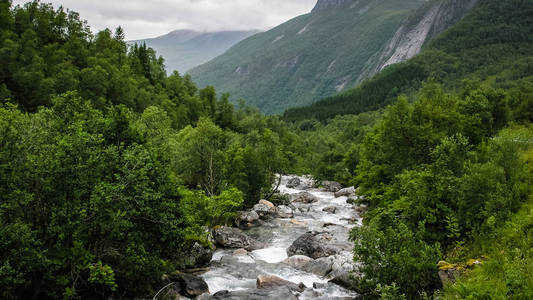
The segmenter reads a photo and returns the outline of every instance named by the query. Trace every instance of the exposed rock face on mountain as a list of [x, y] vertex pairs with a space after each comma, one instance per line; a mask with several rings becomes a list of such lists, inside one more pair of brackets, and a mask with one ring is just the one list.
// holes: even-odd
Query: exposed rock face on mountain
[[369, 68], [362, 73], [358, 81], [361, 81], [375, 74], [390, 65], [410, 59], [420, 52], [424, 44], [436, 37], [440, 33], [459, 21], [474, 7], [478, 0], [433, 0], [424, 5], [402, 24], [388, 44], [382, 53], [377, 63], [369, 66]]
[[311, 13], [297, 17], [267, 32], [257, 34], [239, 43], [222, 55], [188, 72], [200, 86], [213, 85], [219, 92], [229, 92], [232, 96], [231, 100], [237, 103], [238, 99], [243, 98], [251, 105], [256, 106], [265, 113], [279, 113], [290, 107], [306, 105], [355, 85], [364, 69], [379, 59], [374, 55], [384, 48], [407, 17], [424, 4], [427, 0], [320, 0]]
[[311, 13], [293, 19], [267, 32], [256, 35], [241, 42], [224, 54], [203, 65], [193, 69], [189, 72], [200, 86], [213, 84], [218, 91], [232, 93], [232, 102], [243, 98], [250, 104], [256, 106], [265, 113], [279, 113], [291, 107], [307, 105], [355, 86], [380, 71], [386, 66], [407, 60], [419, 53], [424, 45], [443, 31], [460, 20], [471, 10], [478, 0], [319, 0]]
[[129, 44], [138, 43], [145, 43], [150, 47], [156, 50], [157, 54], [163, 56], [165, 60], [165, 64], [169, 73], [176, 70], [183, 74], [190, 69], [208, 61], [223, 53], [237, 43], [259, 31], [232, 31], [210, 32], [201, 32], [190, 30], [176, 30], [162, 36], [154, 38], [129, 42]]

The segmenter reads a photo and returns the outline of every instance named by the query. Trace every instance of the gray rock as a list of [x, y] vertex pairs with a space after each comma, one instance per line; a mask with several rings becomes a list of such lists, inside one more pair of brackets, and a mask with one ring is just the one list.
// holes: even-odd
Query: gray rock
[[313, 284], [313, 288], [316, 289], [323, 289], [327, 288], [327, 284], [323, 283], [314, 282]]
[[322, 185], [324, 190], [328, 192], [337, 192], [342, 189], [342, 185], [340, 183], [333, 181], [322, 181], [321, 185]]
[[333, 214], [335, 214], [336, 210], [336, 207], [334, 206], [329, 206], [331, 207], [327, 207], [322, 210], [322, 211], [327, 212]]
[[281, 218], [293, 218], [294, 214], [293, 209], [290, 208], [290, 207], [283, 205], [277, 207], [277, 215]]
[[340, 190], [334, 194], [336, 198], [343, 196], [351, 196], [355, 195], [355, 187], [352, 186], [352, 187], [345, 188]]
[[303, 267], [303, 271], [315, 274], [319, 276], [325, 276], [332, 271], [333, 259], [329, 257], [324, 257], [309, 262]]
[[289, 179], [286, 185], [289, 188], [295, 188], [301, 185], [301, 181], [299, 177], [293, 177]]
[[356, 203], [357, 201], [357, 197], [355, 196], [348, 196], [347, 200], [346, 201], [347, 204], [352, 204], [352, 205]]
[[254, 211], [247, 211], [249, 212], [244, 212], [240, 214], [240, 219], [243, 221], [250, 223], [254, 222], [258, 220], [259, 220], [259, 215]]
[[254, 205], [253, 209], [258, 215], [261, 219], [267, 219], [265, 220], [271, 219], [277, 216], [277, 210], [275, 206], [270, 206], [264, 203], [259, 203], [255, 205]]
[[191, 268], [197, 268], [204, 267], [208, 266], [213, 256], [214, 250], [207, 246], [201, 244], [196, 241], [192, 246], [188, 247], [187, 255], [181, 255], [179, 263], [186, 268], [190, 269]]
[[257, 250], [266, 247], [263, 243], [259, 242], [243, 233], [240, 229], [222, 226], [214, 230], [214, 237], [217, 244], [224, 247], [231, 248], [243, 248], [249, 251]]
[[303, 269], [306, 264], [312, 261], [313, 261], [313, 259], [307, 256], [301, 255], [294, 255], [284, 260], [283, 263], [287, 264], [296, 269]]
[[454, 283], [461, 273], [459, 270], [455, 269], [451, 268], [453, 269], [442, 270], [438, 270], [438, 275], [441, 281], [443, 286], [445, 286], [451, 283]]
[[287, 253], [289, 257], [295, 255], [304, 255], [316, 259], [329, 256], [336, 254], [339, 250], [324, 243], [324, 235], [312, 232], [309, 232], [304, 234], [294, 241], [292, 245], [287, 249]]
[[239, 228], [246, 229], [261, 226], [262, 223], [259, 216], [254, 210], [250, 211], [239, 212], [235, 220], [235, 225], [239, 227]]
[[309, 203], [313, 203], [318, 201], [318, 198], [308, 192], [302, 192], [300, 193], [291, 195], [291, 201], [294, 202]]
[[196, 297], [201, 295], [205, 293], [209, 293], [208, 284], [201, 278], [193, 275], [182, 273], [178, 274], [174, 274], [169, 277], [170, 280], [176, 282], [173, 288], [176, 292], [179, 288], [179, 293], [184, 296], [189, 297]]
[[349, 273], [344, 273], [340, 275], [335, 277], [328, 282], [330, 282], [338, 285], [347, 289], [354, 289], [354, 283]]
[[260, 300], [271, 299], [294, 300], [298, 300], [298, 298], [292, 293], [288, 287], [275, 287], [277, 288], [263, 289], [254, 289], [238, 291], [230, 292], [226, 291], [222, 291], [215, 294], [210, 299], [217, 300]]
[[266, 289], [270, 288], [283, 286], [287, 287], [292, 291], [299, 292], [303, 292], [305, 289], [305, 285], [302, 283], [296, 284], [292, 282], [283, 279], [277, 276], [273, 275], [261, 275], [257, 277], [256, 283], [256, 287], [259, 289]]

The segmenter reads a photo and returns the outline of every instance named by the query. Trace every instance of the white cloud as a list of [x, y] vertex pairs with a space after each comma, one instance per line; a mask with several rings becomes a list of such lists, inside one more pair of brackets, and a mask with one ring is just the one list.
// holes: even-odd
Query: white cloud
[[[66, 8], [79, 12], [82, 18], [88, 21], [94, 31], [106, 28], [115, 28], [120, 25], [124, 28], [128, 39], [138, 39], [158, 36], [177, 29], [191, 29], [201, 31], [240, 30], [247, 30], [254, 29], [265, 30], [280, 24], [296, 16], [309, 12], [317, 0], [154, 0], [150, 1], [140, 0], [43, 0], [41, 1], [53, 3], [55, 7], [62, 5]], [[13, 4], [22, 4], [28, 1], [20, 0], [14, 0]]]

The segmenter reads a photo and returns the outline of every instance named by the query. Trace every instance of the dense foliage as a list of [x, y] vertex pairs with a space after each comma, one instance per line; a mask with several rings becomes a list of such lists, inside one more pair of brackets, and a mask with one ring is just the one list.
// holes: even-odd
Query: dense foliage
[[[360, 113], [382, 108], [394, 102], [398, 96], [403, 94], [412, 95], [420, 88], [423, 81], [433, 78], [450, 89], [458, 89], [465, 78], [478, 78], [500, 88], [515, 88], [517, 94], [531, 89], [533, 47], [531, 37], [533, 33], [532, 19], [533, 11], [533, 4], [526, 0], [480, 0], [473, 12], [453, 27], [446, 31], [424, 48], [420, 54], [411, 60], [386, 68], [383, 72], [368, 80], [356, 88], [318, 102], [307, 107], [290, 109], [285, 112], [284, 119], [294, 121], [314, 118], [320, 121], [325, 121], [339, 115]], [[522, 102], [526, 108], [532, 103]]]
[[440, 253], [450, 253], [465, 242], [493, 231], [495, 225], [505, 221], [525, 203], [531, 193], [531, 174], [523, 165], [522, 152], [532, 150], [530, 140], [533, 132], [530, 127], [514, 126], [508, 129], [501, 129], [507, 124], [510, 115], [508, 105], [510, 98], [504, 91], [466, 83], [461, 94], [445, 94], [439, 85], [428, 83], [421, 91], [415, 102], [410, 104], [403, 98], [387, 109], [382, 119], [366, 137], [362, 145], [355, 180], [370, 207], [366, 225], [353, 231], [352, 238], [357, 242], [354, 251], [357, 259], [363, 263], [362, 272], [370, 276], [360, 277], [359, 287], [368, 293], [375, 293], [377, 285], [390, 285], [395, 283], [408, 298], [415, 298], [424, 292], [430, 293], [440, 286], [435, 263], [444, 258]]
[[167, 77], [162, 58], [158, 58], [153, 50], [143, 45], [127, 48], [121, 28], [113, 34], [107, 29], [94, 35], [76, 13], [36, 1], [13, 8], [8, 0], [0, 3], [0, 239], [0, 299], [118, 298], [151, 297], [160, 286], [163, 274], [194, 265], [189, 251], [194, 244], [209, 246], [206, 227], [229, 222], [236, 211], [270, 194], [275, 173], [291, 167], [290, 161], [299, 147], [297, 136], [276, 118], [266, 118], [243, 104], [237, 110], [228, 100], [228, 95], [218, 96], [212, 87], [198, 89], [188, 76], [182, 77], [177, 72]]

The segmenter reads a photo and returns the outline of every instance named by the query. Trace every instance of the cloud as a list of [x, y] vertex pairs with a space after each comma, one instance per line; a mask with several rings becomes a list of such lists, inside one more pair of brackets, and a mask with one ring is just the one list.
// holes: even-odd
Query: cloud
[[[72, 0], [41, 0], [47, 2], [53, 3], [55, 7], [62, 5], [66, 8], [79, 12], [82, 18], [88, 21], [94, 31], [101, 30], [105, 28], [115, 28], [120, 25], [124, 28], [128, 39], [138, 39], [158, 36], [177, 29], [191, 29], [201, 31], [268, 29], [280, 24], [296, 16], [309, 12], [317, 0], [154, 0], [150, 1], [142, 0], [92, 0], [88, 1]], [[22, 4], [28, 1], [20, 0], [14, 0], [13, 4]]]

